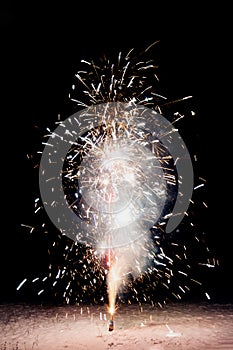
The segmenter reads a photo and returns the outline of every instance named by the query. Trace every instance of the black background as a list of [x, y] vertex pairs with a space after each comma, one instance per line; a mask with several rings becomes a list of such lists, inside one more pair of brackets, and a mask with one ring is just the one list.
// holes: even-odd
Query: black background
[[117, 2], [102, 4], [98, 2], [67, 2], [62, 3], [20, 2], [7, 1], [2, 3], [0, 12], [1, 38], [1, 170], [2, 193], [1, 198], [1, 295], [3, 301], [15, 298], [15, 288], [24, 277], [26, 272], [43, 269], [47, 262], [45, 258], [46, 248], [42, 242], [32, 238], [22, 230], [21, 223], [33, 226], [36, 221], [33, 212], [38, 183], [37, 174], [27, 156], [41, 149], [41, 138], [47, 126], [53, 126], [58, 114], [65, 118], [73, 111], [68, 99], [68, 94], [76, 72], [80, 67], [80, 59], [94, 60], [104, 53], [108, 55], [117, 55], [119, 51], [127, 51], [132, 48], [144, 49], [156, 40], [161, 42], [151, 50], [152, 59], [159, 60], [159, 76], [162, 95], [177, 98], [190, 95], [194, 96], [193, 108], [197, 113], [197, 120], [195, 129], [188, 121], [182, 124], [183, 139], [193, 148], [198, 151], [198, 170], [201, 176], [207, 179], [203, 200], [208, 203], [208, 209], [201, 219], [204, 229], [209, 235], [210, 247], [220, 262], [220, 269], [210, 277], [214, 297], [219, 301], [231, 300], [233, 295], [230, 279], [232, 274], [231, 243], [231, 171], [230, 125], [231, 113], [229, 99], [228, 76], [230, 72], [228, 33], [225, 18], [227, 10], [223, 11], [218, 8], [204, 9], [196, 4], [170, 6], [169, 2], [161, 4], [145, 2], [128, 4]]

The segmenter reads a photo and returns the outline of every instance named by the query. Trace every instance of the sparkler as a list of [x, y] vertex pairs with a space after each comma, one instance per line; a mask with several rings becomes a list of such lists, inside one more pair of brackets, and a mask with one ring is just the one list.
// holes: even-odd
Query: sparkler
[[[194, 257], [194, 251], [199, 243], [202, 248], [201, 261], [195, 265], [214, 266], [216, 262], [211, 260], [208, 248], [203, 248], [203, 241], [195, 231], [198, 225], [193, 221], [183, 228], [176, 229], [180, 222], [189, 220], [188, 207], [192, 204], [193, 177], [191, 159], [185, 145], [173, 123], [184, 117], [181, 113], [174, 112], [169, 122], [161, 114], [174, 103], [188, 100], [190, 96], [174, 101], [169, 101], [157, 91], [158, 81], [156, 64], [150, 59], [144, 59], [155, 42], [141, 53], [134, 55], [131, 49], [125, 56], [120, 52], [115, 63], [104, 56], [99, 63], [81, 61], [87, 67], [75, 75], [76, 81], [68, 98], [81, 110], [64, 121], [60, 121], [55, 131], [48, 130], [40, 164], [40, 187], [43, 206], [47, 212], [51, 220], [60, 231], [59, 239], [55, 239], [50, 250], [50, 256], [62, 246], [61, 261], [50, 264], [48, 275], [41, 280], [43, 286], [37, 294], [43, 294], [45, 284], [68, 302], [82, 302], [95, 295], [94, 302], [104, 301], [106, 292], [109, 305], [110, 322], [109, 331], [114, 329], [114, 314], [117, 308], [116, 303], [124, 300], [126, 295], [127, 302], [157, 302], [161, 305], [169, 299], [168, 295], [179, 299], [190, 290], [189, 284], [195, 280], [190, 274]], [[194, 188], [199, 189], [204, 185], [203, 181]], [[207, 261], [203, 264], [203, 259], [207, 254]], [[97, 290], [102, 291], [97, 298]], [[184, 238], [189, 230], [188, 238]]]

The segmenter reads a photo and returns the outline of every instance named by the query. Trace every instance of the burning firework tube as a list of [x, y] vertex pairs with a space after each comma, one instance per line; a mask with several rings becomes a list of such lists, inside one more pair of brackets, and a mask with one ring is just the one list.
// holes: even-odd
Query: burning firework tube
[[109, 326], [109, 331], [113, 331], [114, 329], [114, 323], [113, 316], [111, 313], [110, 317]]

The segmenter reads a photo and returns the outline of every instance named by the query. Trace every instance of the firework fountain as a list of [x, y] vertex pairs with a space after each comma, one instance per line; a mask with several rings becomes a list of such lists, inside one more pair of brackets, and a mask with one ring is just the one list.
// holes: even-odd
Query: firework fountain
[[[77, 276], [86, 279], [85, 269], [94, 292], [97, 288], [96, 281], [106, 281], [110, 319], [109, 330], [114, 330], [114, 316], [117, 306], [116, 301], [126, 292], [128, 300], [147, 301], [154, 302], [152, 297], [160, 286], [170, 293], [178, 299], [190, 289], [187, 281], [195, 280], [189, 277], [190, 269], [189, 250], [186, 244], [181, 245], [173, 234], [187, 213], [191, 200], [194, 183], [192, 161], [186, 146], [173, 124], [183, 116], [175, 112], [173, 121], [168, 121], [163, 115], [162, 107], [169, 105], [167, 98], [160, 95], [157, 91], [158, 80], [156, 72], [157, 66], [153, 61], [144, 59], [152, 45], [138, 55], [133, 55], [134, 50], [130, 50], [126, 55], [119, 54], [115, 63], [104, 56], [98, 64], [82, 60], [86, 68], [75, 75], [76, 82], [73, 86], [69, 98], [81, 109], [65, 120], [59, 121], [55, 131], [48, 130], [40, 162], [40, 191], [43, 206], [54, 225], [58, 228], [61, 237], [68, 237], [70, 243], [65, 246], [64, 262], [55, 273], [52, 266], [47, 278], [53, 288], [61, 279], [66, 281], [63, 295], [68, 303], [75, 292], [74, 282]], [[78, 259], [78, 245], [83, 247], [84, 252], [82, 258]], [[213, 266], [208, 257], [205, 265]], [[195, 233], [192, 240], [200, 241]], [[179, 276], [177, 287], [173, 281]], [[140, 294], [143, 285], [147, 286]], [[190, 98], [185, 96], [181, 101]], [[80, 270], [80, 260], [83, 266]]]

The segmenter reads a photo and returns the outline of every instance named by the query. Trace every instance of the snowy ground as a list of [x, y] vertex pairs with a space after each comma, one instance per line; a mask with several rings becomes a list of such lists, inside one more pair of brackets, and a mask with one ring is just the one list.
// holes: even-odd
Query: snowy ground
[[121, 305], [115, 315], [115, 331], [109, 332], [109, 316], [107, 312], [107, 306], [43, 306], [4, 304], [0, 306], [0, 350], [80, 350], [84, 349], [101, 350], [109, 349], [122, 350], [160, 350], [164, 349], [173, 350], [208, 350], [233, 349], [233, 304], [181, 304], [169, 304], [162, 308], [145, 305], [141, 307], [134, 305]]

